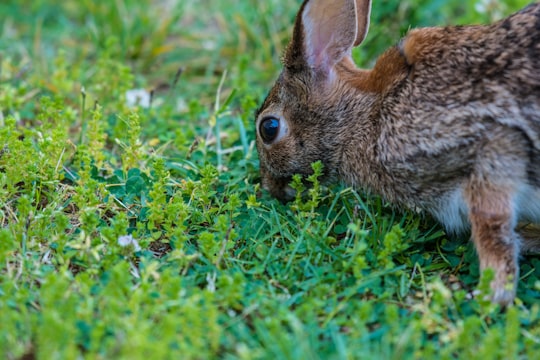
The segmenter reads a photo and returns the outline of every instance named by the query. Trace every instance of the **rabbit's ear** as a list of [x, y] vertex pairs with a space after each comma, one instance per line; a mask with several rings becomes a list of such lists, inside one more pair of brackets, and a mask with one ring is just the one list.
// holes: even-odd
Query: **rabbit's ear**
[[356, 19], [357, 23], [356, 24], [357, 32], [355, 41], [354, 46], [358, 46], [363, 42], [367, 35], [369, 27], [370, 22], [371, 4], [371, 0], [355, 0], [356, 14]]
[[307, 0], [303, 5], [297, 17], [292, 41], [285, 55], [285, 65], [294, 68], [302, 65], [327, 74], [334, 65], [340, 62], [345, 56], [350, 56], [352, 48], [362, 42], [367, 34], [371, 4], [371, 0]]

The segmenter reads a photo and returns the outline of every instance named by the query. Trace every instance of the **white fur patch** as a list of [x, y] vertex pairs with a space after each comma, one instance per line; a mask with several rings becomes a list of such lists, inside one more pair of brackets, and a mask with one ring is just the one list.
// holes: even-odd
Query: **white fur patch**
[[463, 196], [463, 192], [461, 188], [459, 188], [449, 193], [446, 197], [442, 199], [437, 208], [431, 210], [432, 215], [445, 227], [448, 232], [453, 233], [461, 233], [469, 228], [468, 215], [468, 208]]
[[[468, 207], [463, 196], [463, 189], [456, 189], [441, 200], [438, 207], [431, 210], [432, 215], [445, 227], [448, 232], [453, 233], [461, 233], [468, 229], [470, 225], [468, 218]], [[515, 211], [515, 216], [514, 221], [523, 222], [530, 222], [540, 224], [540, 189], [537, 189], [527, 184], [523, 184], [514, 198], [513, 207], [513, 211]]]
[[519, 221], [529, 221], [537, 224], [540, 223], [540, 189], [531, 187], [530, 185], [524, 185], [520, 188], [516, 198], [516, 204], [515, 208], [517, 209]]

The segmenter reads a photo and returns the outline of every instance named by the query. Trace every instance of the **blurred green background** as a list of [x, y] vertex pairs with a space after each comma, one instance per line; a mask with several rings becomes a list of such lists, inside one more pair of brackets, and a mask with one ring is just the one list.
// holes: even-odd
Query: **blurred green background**
[[[184, 67], [191, 80], [187, 92], [196, 91], [199, 96], [212, 92], [224, 70], [238, 74], [257, 95], [267, 88], [279, 70], [279, 58], [289, 37], [294, 16], [301, 2], [272, 0], [264, 1], [175, 0], [149, 1], [122, 0], [112, 1], [22, 1], [4, 0], [0, 5], [0, 49], [3, 58], [12, 58], [19, 65], [31, 64], [32, 70], [46, 81], [54, 70], [54, 63], [47, 60], [56, 56], [59, 51], [64, 51], [69, 63], [78, 64], [83, 61], [95, 59], [98, 53], [107, 49], [115, 59], [121, 59], [132, 69], [141, 85], [156, 86], [171, 79], [178, 67]], [[369, 67], [384, 49], [394, 44], [412, 27], [454, 24], [484, 23], [497, 19], [526, 4], [525, 0], [495, 1], [390, 0], [373, 2], [371, 26], [367, 40], [355, 54], [361, 66]], [[76, 76], [82, 84], [91, 83], [93, 74], [89, 68]], [[115, 39], [114, 46], [107, 47], [107, 40]]]

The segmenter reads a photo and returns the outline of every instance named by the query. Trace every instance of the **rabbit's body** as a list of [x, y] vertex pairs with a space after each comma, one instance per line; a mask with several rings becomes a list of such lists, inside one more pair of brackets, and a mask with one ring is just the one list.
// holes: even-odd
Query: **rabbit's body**
[[[350, 184], [366, 187], [390, 200], [429, 211], [451, 231], [460, 231], [470, 226], [467, 218], [468, 210], [463, 194], [463, 187], [472, 174], [503, 180], [514, 188], [514, 205], [518, 220], [540, 222], [540, 5], [534, 5], [498, 23], [488, 26], [455, 27], [422, 29], [414, 31], [401, 42], [400, 51], [409, 67], [404, 66], [404, 74], [393, 78], [394, 82], [375, 95], [371, 111], [373, 134], [367, 139], [355, 136], [366, 131], [367, 124], [355, 121], [366, 114], [354, 114], [352, 123], [342, 125], [350, 130], [345, 151], [347, 159], [340, 161], [345, 167], [340, 174]], [[363, 149], [363, 158], [353, 162], [355, 149]], [[360, 97], [365, 96], [362, 82], [359, 87], [354, 81]], [[375, 175], [370, 169], [378, 169]], [[393, 49], [389, 53], [396, 55]], [[404, 61], [398, 58], [394, 62]]]
[[[366, 131], [366, 123], [354, 124], [355, 120], [366, 115], [361, 113], [353, 115], [354, 120], [344, 126], [353, 130], [345, 144], [363, 142], [355, 146], [346, 146], [345, 152], [365, 148], [364, 155], [371, 154], [372, 167], [379, 168], [376, 179], [369, 179], [364, 161], [342, 161], [342, 165], [360, 165], [361, 169], [344, 169], [340, 174], [352, 184], [366, 185], [390, 200], [420, 207], [432, 211], [440, 221], [454, 230], [464, 228], [467, 217], [467, 207], [461, 199], [461, 185], [473, 172], [484, 171], [477, 166], [485, 167], [497, 177], [515, 182], [517, 196], [516, 201], [523, 197], [524, 203], [516, 208], [525, 217], [538, 221], [540, 217], [540, 107], [540, 6], [531, 7], [503, 21], [503, 25], [424, 29], [415, 31], [403, 40], [400, 47], [405, 56], [416, 49], [407, 48], [408, 42], [427, 33], [430, 43], [414, 44], [423, 48], [413, 54], [424, 52], [409, 68], [405, 67], [407, 74], [375, 95], [371, 111], [373, 134], [368, 140], [355, 136]], [[482, 39], [480, 48], [471, 47], [476, 39]], [[365, 96], [361, 83], [358, 96]], [[523, 21], [524, 16], [531, 17], [535, 21]], [[346, 158], [353, 159], [355, 153], [348, 153]], [[498, 28], [509, 30], [497, 33]]]
[[[526, 237], [523, 247], [521, 238], [515, 231], [518, 221], [540, 222], [540, 4], [532, 5], [518, 13], [493, 25], [420, 29], [411, 31], [399, 44], [382, 55], [372, 71], [358, 70], [350, 57], [350, 47], [361, 42], [367, 31], [370, 1], [341, 0], [334, 2], [311, 0], [304, 3], [297, 18], [293, 38], [284, 57], [284, 70], [258, 114], [258, 145], [263, 185], [275, 196], [286, 199], [294, 195], [288, 184], [293, 173], [309, 174], [311, 162], [321, 160], [325, 167], [327, 180], [341, 179], [350, 184], [381, 195], [389, 201], [428, 211], [450, 230], [456, 232], [472, 227], [472, 236], [479, 254], [481, 267], [495, 269], [494, 300], [504, 304], [513, 300], [518, 272], [517, 259], [520, 249], [539, 249], [539, 239]], [[357, 31], [349, 30], [356, 24]]]

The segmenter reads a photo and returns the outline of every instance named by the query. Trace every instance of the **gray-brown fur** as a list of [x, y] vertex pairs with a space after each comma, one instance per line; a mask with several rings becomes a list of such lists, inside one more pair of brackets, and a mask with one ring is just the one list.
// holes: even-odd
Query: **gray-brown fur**
[[[518, 273], [517, 259], [523, 240], [526, 251], [540, 249], [540, 239], [524, 231], [523, 239], [515, 229], [519, 221], [540, 223], [540, 4], [534, 4], [511, 16], [492, 25], [417, 29], [412, 31], [395, 46], [382, 55], [372, 70], [358, 70], [350, 58], [350, 48], [366, 35], [369, 12], [360, 20], [363, 9], [369, 9], [369, 0], [304, 1], [296, 20], [293, 37], [284, 57], [284, 69], [257, 115], [258, 134], [261, 122], [270, 117], [280, 119], [280, 132], [277, 140], [266, 144], [257, 137], [263, 186], [278, 198], [288, 199], [295, 193], [287, 186], [293, 174], [309, 174], [312, 161], [323, 161], [326, 181], [342, 180], [347, 183], [381, 195], [389, 201], [411, 207], [419, 207], [431, 213], [451, 231], [460, 231], [470, 227], [482, 269], [490, 267], [495, 270], [493, 299], [503, 305], [513, 301]], [[346, 13], [328, 18], [328, 6], [341, 7]], [[317, 26], [320, 22], [325, 24], [321, 31]], [[329, 27], [334, 33], [325, 34]]]

